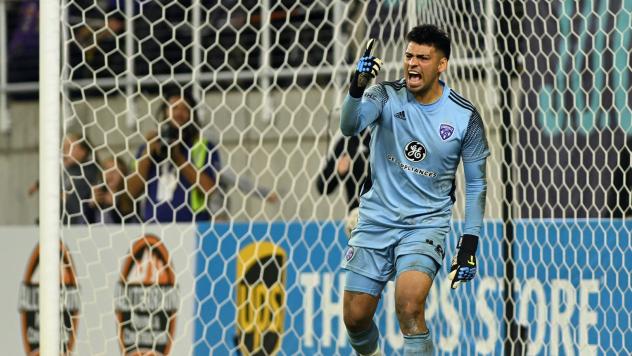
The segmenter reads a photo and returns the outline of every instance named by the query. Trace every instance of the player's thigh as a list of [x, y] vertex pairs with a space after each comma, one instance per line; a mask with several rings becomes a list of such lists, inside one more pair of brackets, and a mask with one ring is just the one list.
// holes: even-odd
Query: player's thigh
[[433, 281], [428, 274], [413, 270], [409, 270], [400, 274], [396, 280], [395, 295], [396, 314], [399, 322], [400, 329], [404, 335], [417, 335], [428, 331], [425, 318], [425, 302]]
[[404, 311], [421, 311], [431, 288], [433, 283], [433, 281], [428, 274], [419, 271], [409, 270], [399, 275], [396, 281], [395, 294], [396, 305], [398, 310]]
[[378, 304], [380, 296], [386, 282], [367, 277], [354, 271], [346, 270], [345, 288], [343, 298], [343, 311], [344, 321], [348, 330], [353, 332], [362, 331], [368, 329]]
[[422, 254], [412, 254], [397, 257], [397, 268], [398, 272], [396, 280], [395, 293], [396, 308], [398, 315], [423, 315], [426, 300], [433, 283], [433, 280], [440, 266], [430, 257]]
[[343, 297], [343, 316], [345, 324], [348, 330], [354, 332], [358, 332], [366, 330], [369, 328], [379, 301], [379, 296], [375, 296], [370, 294], [359, 292], [345, 290]]

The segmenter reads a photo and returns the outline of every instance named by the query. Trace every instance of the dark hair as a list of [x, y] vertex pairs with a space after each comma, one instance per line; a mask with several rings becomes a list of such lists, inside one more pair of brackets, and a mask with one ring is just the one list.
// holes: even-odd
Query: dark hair
[[183, 99], [189, 108], [190, 112], [190, 119], [197, 123], [195, 112], [197, 106], [197, 102], [194, 97], [192, 91], [190, 87], [182, 87], [177, 84], [167, 84], [162, 87], [162, 95], [164, 99], [160, 108], [162, 115], [165, 115], [166, 110], [169, 105], [169, 100], [174, 97], [179, 97]]
[[161, 120], [165, 120], [167, 117], [166, 111], [169, 106], [169, 100], [174, 97], [182, 98], [189, 108], [190, 118], [190, 123], [184, 128], [183, 135], [186, 141], [192, 146], [193, 143], [192, 139], [197, 139], [200, 134], [200, 124], [196, 116], [197, 101], [194, 96], [190, 86], [181, 87], [181, 85], [170, 83], [164, 85], [161, 89], [163, 98], [163, 102], [160, 106], [159, 111], [162, 116]]
[[451, 50], [451, 46], [450, 39], [446, 32], [436, 26], [427, 24], [417, 26], [410, 30], [406, 36], [406, 41], [421, 44], [430, 45], [443, 52], [446, 58], [449, 59]]
[[83, 149], [86, 153], [88, 157], [93, 154], [92, 153], [92, 145], [89, 139], [79, 132], [68, 132], [65, 137], [67, 139], [71, 141], [71, 145], [73, 146], [75, 145]]

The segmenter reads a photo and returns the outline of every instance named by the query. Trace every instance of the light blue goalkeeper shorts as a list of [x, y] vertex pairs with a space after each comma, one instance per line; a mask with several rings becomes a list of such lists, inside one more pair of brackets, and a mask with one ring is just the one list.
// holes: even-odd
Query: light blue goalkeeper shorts
[[[389, 256], [392, 249], [374, 250], [358, 247], [350, 247], [346, 250], [348, 255], [352, 249], [355, 256], [347, 263], [342, 267], [346, 269], [345, 291], [349, 291], [366, 293], [375, 296], [380, 295], [388, 281], [395, 278], [405, 271], [418, 271], [427, 274], [433, 281], [440, 267], [431, 257], [421, 254], [414, 254], [399, 256], [395, 261], [395, 266], [386, 261], [392, 260]], [[377, 266], [381, 266], [378, 270]]]
[[[444, 256], [443, 247], [445, 239], [451, 229], [447, 226], [443, 228], [434, 228], [405, 230], [395, 229], [378, 232], [393, 234], [395, 243], [385, 248], [374, 248], [359, 246], [349, 246], [343, 257], [342, 268], [346, 270], [345, 290], [365, 293], [375, 296], [380, 295], [387, 282], [394, 279], [403, 272], [412, 270], [424, 273], [434, 280]], [[371, 238], [371, 233], [361, 236], [355, 233], [356, 241], [361, 244]]]

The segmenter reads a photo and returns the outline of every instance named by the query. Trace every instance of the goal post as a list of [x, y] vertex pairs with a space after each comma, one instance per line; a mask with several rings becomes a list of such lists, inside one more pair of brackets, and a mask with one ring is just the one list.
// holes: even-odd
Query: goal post
[[[344, 185], [355, 176], [326, 177], [325, 184], [339, 184], [332, 194], [318, 192], [317, 183], [339, 138], [339, 115], [351, 72], [369, 37], [378, 38], [374, 53], [385, 61], [377, 81], [400, 79], [405, 35], [414, 24], [433, 23], [447, 30], [452, 40], [452, 54], [443, 81], [472, 102], [482, 116], [489, 144], [487, 205], [478, 255], [479, 276], [455, 292], [450, 289], [445, 270], [463, 226], [465, 194], [462, 173], [458, 174], [452, 229], [446, 240], [445, 258], [429, 296], [426, 315], [436, 349], [442, 353], [477, 354], [632, 354], [632, 299], [628, 275], [632, 229], [632, 134], [629, 60], [632, 56], [631, 3], [627, 0], [537, 2], [396, 0], [379, 1], [191, 0], [126, 1], [42, 0], [40, 4], [40, 250], [32, 254], [21, 282], [19, 309], [25, 351], [43, 354], [158, 355], [343, 355], [351, 353], [342, 318], [344, 275], [340, 269], [347, 241], [344, 225], [348, 210]], [[395, 314], [394, 284], [388, 283], [376, 316], [385, 354], [402, 354], [403, 342]], [[160, 149], [143, 162], [145, 149], [156, 136], [166, 147], [192, 132], [199, 132], [188, 148], [184, 166], [172, 149]], [[167, 103], [176, 92], [192, 117], [192, 131], [169, 131], [164, 120], [177, 117], [177, 102]], [[210, 191], [199, 174], [195, 185], [184, 182], [184, 167], [209, 174], [216, 184]], [[28, 303], [38, 294], [39, 309]], [[136, 180], [145, 167], [155, 170]]]
[[40, 40], [40, 54], [39, 129], [40, 206], [39, 244], [40, 248], [40, 296], [39, 300], [40, 316], [40, 355], [58, 355], [61, 343], [60, 276], [60, 195], [60, 125], [61, 121], [60, 98], [60, 26], [60, 5], [58, 0], [41, 0], [40, 5], [39, 27], [42, 34], [46, 34], [46, 40]]

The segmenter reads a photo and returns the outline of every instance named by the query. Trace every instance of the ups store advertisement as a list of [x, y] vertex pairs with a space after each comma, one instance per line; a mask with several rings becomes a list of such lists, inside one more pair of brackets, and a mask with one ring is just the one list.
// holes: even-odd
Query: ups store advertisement
[[[185, 225], [72, 228], [64, 230], [60, 255], [62, 263], [62, 338], [65, 354], [82, 355], [351, 355], [342, 318], [344, 275], [340, 269], [347, 241], [341, 223], [306, 221]], [[630, 248], [631, 220], [583, 220], [576, 222], [515, 220], [515, 320], [527, 329], [529, 354], [620, 354], [620, 350], [632, 350], [632, 293], [629, 274]], [[446, 244], [446, 260], [428, 297], [426, 315], [437, 351], [449, 353], [503, 355], [503, 296], [502, 223], [487, 221], [479, 244], [477, 279], [452, 292], [445, 272], [462, 224], [455, 224]], [[3, 290], [0, 294], [0, 341], [3, 355], [37, 355], [39, 344], [39, 257], [36, 227], [0, 227], [0, 237], [6, 247], [0, 250]], [[403, 342], [394, 310], [393, 283], [388, 283], [376, 316], [385, 355], [401, 354]]]
[[[197, 261], [195, 293], [198, 303], [195, 327], [194, 355], [237, 355], [236, 349], [243, 355], [351, 355], [353, 351], [348, 342], [342, 316], [342, 297], [344, 286], [344, 275], [340, 267], [348, 243], [341, 223], [335, 222], [261, 222], [259, 223], [223, 225], [198, 225], [199, 253]], [[480, 244], [485, 253], [480, 255], [479, 272], [483, 277], [453, 293], [446, 277], [447, 261], [443, 266], [429, 297], [426, 315], [434, 334], [436, 349], [449, 352], [460, 351], [465, 354], [501, 352], [502, 284], [501, 275], [503, 267], [500, 251], [501, 225], [491, 222], [486, 224], [484, 236]], [[382, 349], [387, 355], [402, 354], [403, 342], [395, 314], [394, 285], [390, 282], [386, 288], [376, 318], [382, 337]], [[447, 255], [451, 257], [460, 227], [460, 223], [447, 238]]]

